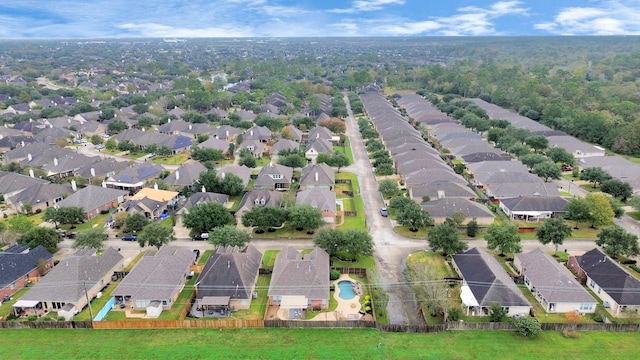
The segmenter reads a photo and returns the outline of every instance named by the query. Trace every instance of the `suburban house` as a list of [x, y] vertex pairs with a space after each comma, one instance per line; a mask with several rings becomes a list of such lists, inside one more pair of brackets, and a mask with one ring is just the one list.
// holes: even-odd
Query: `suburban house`
[[197, 145], [198, 147], [208, 149], [213, 149], [222, 151], [224, 155], [228, 152], [229, 148], [230, 142], [220, 139], [211, 137], [205, 141]]
[[581, 281], [587, 285], [603, 302], [603, 306], [610, 309], [615, 315], [621, 312], [632, 311], [638, 312], [640, 309], [640, 281], [626, 271], [612, 259], [606, 255], [597, 247], [580, 256], [571, 256], [568, 263], [570, 269], [577, 273]]
[[272, 161], [276, 162], [279, 158], [279, 151], [290, 151], [299, 149], [300, 143], [293, 140], [284, 139], [280, 139], [272, 145], [269, 151]]
[[188, 197], [180, 212], [187, 212], [193, 206], [205, 202], [217, 202], [221, 204], [226, 205], [229, 200], [229, 195], [217, 193], [209, 192], [197, 192]]
[[252, 169], [244, 165], [227, 164], [217, 169], [217, 175], [222, 178], [228, 174], [232, 174], [240, 178], [244, 187], [246, 187], [251, 179]]
[[548, 147], [551, 148], [558, 147], [563, 148], [570, 153], [577, 159], [586, 157], [605, 156], [605, 149], [599, 146], [593, 145], [568, 135], [561, 136], [548, 136]]
[[268, 165], [263, 167], [258, 175], [254, 185], [254, 189], [259, 190], [278, 190], [282, 191], [287, 190], [291, 186], [293, 173], [293, 168], [277, 164], [271, 163]]
[[213, 130], [213, 138], [223, 140], [229, 142], [236, 138], [238, 135], [242, 134], [242, 130], [239, 128], [233, 127], [229, 125], [222, 125]]
[[493, 223], [494, 219], [493, 213], [484, 205], [475, 201], [464, 198], [449, 198], [447, 197], [434, 200], [428, 202], [422, 203], [422, 208], [431, 214], [434, 224], [439, 224], [444, 223], [447, 218], [451, 218], [456, 213], [463, 213], [466, 217], [462, 224], [466, 224], [473, 220], [474, 220], [481, 225], [489, 225]]
[[98, 216], [102, 211], [106, 211], [117, 208], [119, 204], [123, 203], [127, 199], [129, 194], [127, 191], [89, 185], [88, 186], [79, 190], [68, 197], [57, 203], [56, 207], [68, 207], [72, 206], [81, 207], [86, 214], [88, 219]]
[[225, 315], [234, 310], [241, 309], [249, 309], [255, 291], [258, 278], [258, 273], [262, 259], [262, 253], [251, 244], [242, 249], [237, 247], [218, 247], [213, 254], [209, 257], [196, 282], [196, 306], [205, 316], [214, 314]]
[[559, 216], [563, 216], [566, 212], [565, 208], [568, 201], [567, 199], [560, 197], [536, 196], [523, 196], [521, 197], [499, 199], [499, 206], [501, 210], [513, 220], [536, 221], [547, 219]]
[[305, 190], [317, 188], [322, 189], [333, 190], [335, 183], [335, 179], [334, 170], [326, 164], [321, 163], [319, 164], [309, 165], [302, 169], [300, 180], [300, 189]]
[[447, 198], [456, 198], [475, 199], [477, 196], [467, 185], [444, 180], [437, 180], [418, 184], [407, 185], [407, 190], [410, 197], [415, 201], [421, 203], [426, 195], [431, 200]]
[[286, 246], [276, 257], [268, 294], [269, 300], [269, 305], [274, 305], [289, 311], [289, 318], [304, 318], [304, 312], [307, 308], [320, 309], [325, 309], [329, 307], [330, 285], [329, 272], [330, 268], [329, 261], [329, 255], [323, 250], [315, 247], [312, 252], [304, 256], [291, 246]]
[[165, 245], [155, 254], [148, 254], [142, 257], [134, 267], [114, 290], [112, 294], [116, 302], [134, 310], [147, 310], [147, 317], [156, 317], [161, 314], [155, 310], [159, 308], [152, 303], [158, 301], [161, 305], [160, 311], [171, 309], [183, 288], [195, 259], [194, 253], [187, 249], [176, 249]]
[[252, 190], [245, 193], [235, 213], [235, 216], [239, 223], [244, 213], [250, 210], [254, 207], [260, 207], [269, 206], [280, 207], [283, 193], [279, 191], [259, 190]]
[[524, 276], [524, 283], [545, 310], [550, 313], [566, 313], [574, 310], [583, 313], [592, 313], [596, 311], [597, 302], [582, 286], [574, 277], [569, 270], [541, 249], [537, 248], [527, 253], [520, 253], [515, 255], [514, 264], [520, 274]]
[[44, 184], [35, 184], [28, 187], [19, 193], [5, 199], [5, 201], [13, 207], [17, 212], [27, 212], [26, 207], [31, 206], [31, 212], [43, 211], [48, 207], [50, 207], [63, 200], [63, 198], [74, 192], [75, 182], [72, 184], [56, 184], [52, 183]]
[[264, 143], [268, 142], [272, 135], [272, 132], [267, 127], [261, 126], [255, 126], [255, 125], [249, 129], [244, 133], [243, 137], [244, 141], [249, 140], [253, 140]]
[[466, 314], [473, 316], [487, 316], [492, 303], [499, 303], [509, 316], [529, 314], [531, 307], [527, 300], [515, 283], [494, 257], [481, 248], [473, 248], [464, 252], [453, 255], [452, 264], [457, 273], [463, 278], [463, 283], [460, 296], [463, 303], [466, 307]]
[[332, 156], [333, 152], [333, 147], [332, 143], [328, 140], [321, 138], [317, 138], [311, 140], [306, 146], [305, 151], [305, 155], [308, 161], [315, 165], [317, 157], [321, 153], [326, 153]]
[[[0, 301], [6, 297], [12, 295], [30, 283], [36, 283], [38, 278], [44, 274], [40, 271], [46, 271], [53, 267], [53, 258], [52, 254], [40, 245], [30, 250], [28, 246], [18, 245], [14, 245], [5, 250], [0, 252]], [[38, 264], [43, 261], [42, 265]]]
[[148, 218], [152, 220], [158, 219], [164, 214], [175, 208], [178, 201], [178, 192], [163, 190], [152, 188], [143, 188], [134, 195], [130, 197], [129, 201], [124, 206], [126, 211], [131, 212], [139, 212], [143, 214]]
[[86, 166], [78, 168], [75, 172], [75, 176], [83, 177], [89, 181], [101, 181], [108, 177], [112, 176], [117, 172], [125, 169], [129, 167], [128, 161], [118, 161], [112, 158], [106, 158]]
[[281, 132], [281, 136], [290, 140], [292, 140], [299, 143], [302, 141], [303, 133], [303, 132], [293, 125], [289, 124], [283, 128]]
[[0, 171], [0, 194], [6, 199], [15, 195], [33, 185], [42, 184], [40, 185], [49, 183], [48, 181], [30, 176], [22, 175], [18, 173], [12, 172], [8, 172]]
[[193, 188], [193, 186], [198, 180], [201, 172], [206, 172], [207, 168], [199, 162], [193, 160], [189, 160], [182, 164], [172, 173], [167, 176], [164, 180], [167, 184], [171, 185], [174, 190], [179, 190], [185, 187]]
[[329, 141], [331, 141], [333, 136], [331, 132], [328, 128], [320, 126], [318, 126], [313, 128], [308, 131], [308, 137], [309, 141], [316, 139], [323, 139]]
[[335, 224], [337, 212], [336, 200], [336, 196], [335, 192], [322, 188], [311, 188], [313, 189], [298, 191], [296, 198], [296, 205], [307, 204], [322, 211], [322, 216], [324, 221], [329, 224]]
[[252, 139], [244, 139], [242, 143], [237, 146], [236, 152], [239, 153], [244, 149], [248, 149], [251, 153], [254, 158], [258, 159], [262, 158], [266, 151], [266, 144], [258, 140]]
[[138, 163], [111, 176], [105, 181], [106, 186], [111, 188], [118, 189], [127, 190], [132, 193], [140, 189], [145, 185], [146, 181], [150, 180], [160, 175], [164, 170], [163, 165], [146, 162], [144, 163]]
[[109, 247], [99, 256], [95, 256], [95, 250], [82, 250], [64, 259], [36, 284], [27, 291], [13, 306], [15, 316], [20, 316], [33, 314], [41, 316], [50, 312], [56, 312], [67, 320], [71, 320], [74, 315], [89, 305], [87, 300], [95, 298], [111, 281], [114, 272], [124, 270], [123, 257], [116, 249]]

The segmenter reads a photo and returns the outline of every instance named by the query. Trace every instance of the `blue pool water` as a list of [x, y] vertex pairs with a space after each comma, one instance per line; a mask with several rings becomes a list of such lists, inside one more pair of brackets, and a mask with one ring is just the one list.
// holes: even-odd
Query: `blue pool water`
[[350, 281], [345, 281], [347, 280], [338, 282], [338, 285], [340, 289], [339, 296], [341, 299], [348, 300], [352, 299], [356, 296], [353, 290], [353, 283]]

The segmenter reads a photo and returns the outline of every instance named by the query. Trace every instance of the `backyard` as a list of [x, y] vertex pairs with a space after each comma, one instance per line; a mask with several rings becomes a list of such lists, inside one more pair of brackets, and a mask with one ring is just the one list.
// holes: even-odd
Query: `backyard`
[[72, 358], [103, 359], [161, 358], [170, 359], [216, 358], [233, 359], [300, 358], [311, 359], [413, 359], [418, 358], [441, 359], [551, 359], [569, 355], [574, 359], [631, 359], [637, 355], [637, 334], [615, 332], [581, 332], [578, 339], [565, 338], [560, 332], [543, 332], [538, 338], [526, 338], [512, 331], [457, 331], [430, 334], [388, 333], [365, 329], [294, 329], [272, 328], [268, 329], [207, 329], [189, 330], [185, 329], [145, 330], [86, 330], [80, 329], [51, 331], [47, 329], [3, 330], [0, 339], [0, 348], [12, 350], [3, 352], [3, 359], [45, 358], [50, 359], [68, 359]]

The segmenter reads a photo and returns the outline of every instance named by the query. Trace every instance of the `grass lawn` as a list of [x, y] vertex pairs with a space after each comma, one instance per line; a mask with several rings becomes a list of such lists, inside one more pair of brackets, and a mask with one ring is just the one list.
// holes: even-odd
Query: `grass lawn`
[[411, 253], [407, 259], [407, 262], [426, 262], [432, 268], [436, 271], [438, 276], [442, 278], [454, 276], [447, 265], [446, 260], [441, 254], [437, 252], [427, 251], [418, 251], [418, 252]]
[[[347, 179], [351, 180], [351, 190], [355, 196], [353, 198], [353, 202], [355, 206], [355, 210], [358, 215], [354, 217], [350, 216], [345, 217], [344, 224], [339, 227], [345, 230], [350, 229], [354, 229], [365, 230], [367, 229], [364, 205], [360, 193], [359, 185], [356, 174], [348, 172], [344, 172], [334, 174], [336, 179]], [[345, 208], [348, 206], [347, 203], [349, 201], [345, 201]]]
[[120, 283], [121, 279], [116, 280], [118, 281], [113, 281], [103, 290], [103, 294], [101, 298], [96, 298], [91, 301], [91, 311], [90, 311], [88, 306], [81, 312], [74, 316], [73, 320], [82, 321], [87, 321], [91, 320], [91, 312], [92, 310], [94, 317], [102, 309], [111, 297], [111, 295], [114, 290]]
[[181, 153], [168, 157], [164, 157], [156, 156], [150, 159], [151, 162], [159, 164], [174, 165], [179, 165], [183, 163], [187, 160], [189, 159], [190, 155], [188, 152], [183, 152], [185, 153]]
[[13, 310], [13, 306], [18, 299], [21, 297], [30, 289], [28, 288], [24, 288], [11, 295], [11, 300], [4, 302], [0, 306], [0, 318], [6, 318]]
[[170, 310], [163, 310], [158, 319], [161, 320], [180, 320], [180, 314], [185, 306], [189, 306], [192, 293], [195, 291], [194, 287], [197, 277], [194, 276], [190, 279], [188, 279], [183, 289], [180, 293], [178, 297], [173, 305]]
[[246, 310], [239, 310], [232, 312], [231, 318], [244, 320], [255, 319], [263, 319], [266, 312], [268, 301], [268, 290], [271, 279], [271, 275], [259, 275], [255, 290], [258, 294], [258, 297], [252, 300], [250, 308]]
[[640, 211], [634, 211], [630, 212], [627, 212], [626, 214], [634, 219], [634, 220], [639, 221], [640, 221]]
[[269, 164], [271, 160], [271, 158], [267, 156], [263, 157], [259, 159], [256, 159], [256, 165], [257, 167], [261, 167], [265, 166]]
[[335, 297], [335, 292], [331, 291], [333, 292], [330, 292], [329, 307], [326, 309], [318, 311], [312, 311], [311, 308], [308, 308], [305, 314], [306, 318], [304, 319], [308, 320], [312, 319], [321, 313], [332, 312], [336, 310], [338, 306], [338, 301]]
[[205, 250], [201, 255], [200, 259], [199, 259], [197, 264], [200, 265], [205, 265], [208, 260], [213, 253], [213, 250]]
[[273, 269], [275, 262], [276, 257], [280, 250], [266, 250], [263, 255], [262, 259], [262, 263], [261, 267], [267, 269]]
[[394, 231], [400, 235], [401, 235], [408, 238], [419, 239], [426, 239], [427, 235], [427, 229], [425, 228], [420, 229], [416, 232], [413, 232], [409, 230], [409, 228], [402, 226], [394, 226]]
[[601, 332], [581, 332], [579, 339], [564, 338], [560, 332], [544, 332], [537, 338], [526, 338], [512, 331], [461, 331], [428, 334], [384, 333], [367, 329], [227, 329], [223, 331], [214, 329], [118, 330], [75, 330], [26, 329], [4, 330], [0, 340], [0, 347], [12, 350], [4, 352], [3, 359], [24, 359], [28, 358], [65, 359], [75, 358], [90, 359], [140, 359], [144, 358], [181, 359], [208, 358], [241, 359], [360, 359], [554, 359], [562, 356], [574, 359], [634, 359], [638, 349], [636, 333]]

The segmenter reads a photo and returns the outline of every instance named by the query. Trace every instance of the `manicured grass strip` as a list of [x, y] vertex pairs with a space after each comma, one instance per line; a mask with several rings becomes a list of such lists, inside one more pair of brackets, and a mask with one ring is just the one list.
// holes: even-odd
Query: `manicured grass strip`
[[199, 358], [250, 359], [485, 359], [552, 359], [566, 355], [573, 359], [631, 359], [637, 354], [637, 333], [581, 332], [579, 339], [567, 339], [559, 332], [544, 332], [537, 338], [529, 339], [511, 331], [462, 331], [432, 334], [386, 333], [365, 329], [275, 329], [182, 330], [51, 330], [47, 329], [1, 330], [0, 347], [11, 350], [3, 352], [3, 359], [138, 359], [194, 359]]
[[154, 163], [172, 165], [179, 165], [185, 162], [190, 157], [189, 153], [181, 153], [168, 157], [163, 157], [157, 156], [153, 157], [150, 161]]

